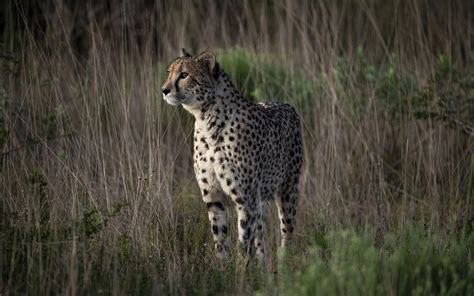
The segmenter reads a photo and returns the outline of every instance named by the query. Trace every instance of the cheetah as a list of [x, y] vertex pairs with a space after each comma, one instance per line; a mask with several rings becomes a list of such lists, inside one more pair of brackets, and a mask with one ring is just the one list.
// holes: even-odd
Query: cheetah
[[[265, 256], [265, 218], [263, 201], [274, 200], [277, 206], [281, 233], [281, 247], [286, 248], [294, 231], [296, 210], [298, 201], [298, 187], [302, 162], [302, 143], [299, 116], [290, 105], [282, 103], [254, 103], [246, 100], [233, 84], [227, 75], [220, 67], [212, 53], [204, 52], [197, 56], [192, 56], [182, 48], [180, 56], [171, 63], [168, 69], [168, 76], [161, 90], [165, 101], [172, 105], [181, 105], [195, 117], [194, 134], [194, 171], [203, 199], [206, 204], [217, 257], [226, 260], [229, 255], [228, 221], [226, 208], [229, 204], [235, 206], [238, 218], [238, 234], [239, 244], [246, 258], [256, 257], [262, 261]], [[228, 197], [233, 201], [228, 203]]]

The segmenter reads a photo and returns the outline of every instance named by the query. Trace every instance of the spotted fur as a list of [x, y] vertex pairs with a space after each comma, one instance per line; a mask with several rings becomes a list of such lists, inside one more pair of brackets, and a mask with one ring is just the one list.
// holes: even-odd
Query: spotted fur
[[229, 195], [237, 211], [238, 219], [238, 238], [244, 252], [250, 256], [256, 255], [261, 259], [265, 257], [265, 217], [262, 202], [268, 200], [275, 200], [278, 209], [281, 233], [281, 246], [286, 247], [295, 228], [295, 219], [298, 196], [298, 188], [302, 159], [302, 145], [299, 118], [295, 111], [290, 105], [281, 103], [255, 103], [247, 101], [234, 86], [225, 72], [221, 70], [213, 54], [206, 52], [194, 58], [183, 50], [182, 55], [170, 64], [168, 77], [162, 88], [164, 99], [172, 105], [180, 104], [195, 117], [194, 140], [194, 171], [207, 209], [218, 257], [227, 259], [229, 250], [228, 235], [229, 231], [225, 199]]

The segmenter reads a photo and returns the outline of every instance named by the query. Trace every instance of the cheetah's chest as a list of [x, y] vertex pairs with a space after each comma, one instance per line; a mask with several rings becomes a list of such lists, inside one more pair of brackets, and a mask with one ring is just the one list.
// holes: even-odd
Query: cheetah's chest
[[208, 188], [210, 188], [210, 195], [224, 191], [221, 185], [221, 180], [224, 176], [223, 170], [227, 164], [225, 162], [225, 156], [220, 145], [210, 144], [214, 141], [210, 140], [210, 136], [205, 133], [199, 127], [195, 127], [194, 138], [194, 169], [196, 178], [199, 183], [204, 185]]

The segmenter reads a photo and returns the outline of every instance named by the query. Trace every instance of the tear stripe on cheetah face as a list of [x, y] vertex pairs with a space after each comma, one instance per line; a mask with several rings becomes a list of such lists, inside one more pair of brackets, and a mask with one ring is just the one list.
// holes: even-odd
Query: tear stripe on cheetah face
[[250, 256], [256, 254], [260, 260], [264, 260], [265, 252], [265, 242], [264, 238], [265, 220], [262, 203], [267, 200], [275, 200], [278, 210], [281, 233], [281, 245], [286, 247], [294, 230], [296, 210], [298, 198], [298, 188], [302, 159], [302, 146], [299, 117], [291, 105], [280, 103], [262, 103], [256, 104], [245, 100], [229, 79], [228, 75], [220, 69], [211, 53], [203, 53], [197, 57], [185, 56], [176, 60], [170, 65], [168, 78], [162, 88], [174, 94], [178, 102], [195, 117], [194, 138], [194, 168], [197, 181], [208, 210], [217, 253], [220, 258], [228, 258], [228, 225], [225, 206], [228, 196], [233, 201], [238, 217], [238, 238], [244, 252]]

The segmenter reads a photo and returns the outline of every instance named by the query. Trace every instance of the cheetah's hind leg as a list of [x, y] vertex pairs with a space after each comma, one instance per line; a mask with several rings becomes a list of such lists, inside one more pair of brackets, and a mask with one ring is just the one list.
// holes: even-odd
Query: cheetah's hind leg
[[267, 263], [266, 260], [266, 243], [265, 238], [266, 232], [265, 234], [266, 224], [266, 210], [264, 202], [259, 199], [257, 206], [257, 210], [255, 228], [255, 250], [258, 261], [261, 267], [265, 267]]
[[279, 195], [276, 199], [276, 203], [278, 210], [278, 214], [280, 223], [281, 239], [281, 248], [286, 249], [289, 245], [295, 228], [296, 218], [296, 209], [298, 202], [298, 185], [293, 183], [288, 183], [283, 186], [281, 191]]

